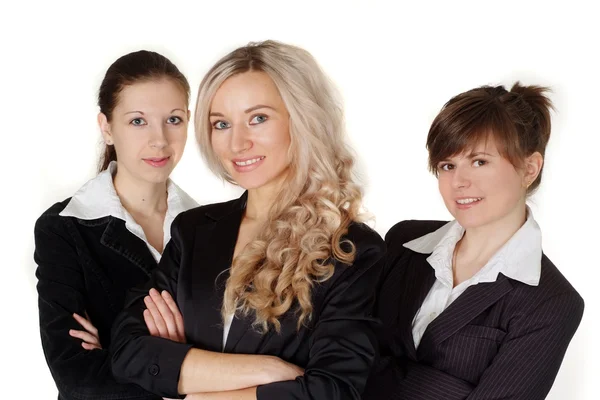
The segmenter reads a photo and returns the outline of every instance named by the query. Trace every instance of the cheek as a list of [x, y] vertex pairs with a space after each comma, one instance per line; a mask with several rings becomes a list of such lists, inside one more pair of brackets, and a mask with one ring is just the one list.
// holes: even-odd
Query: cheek
[[288, 125], [282, 121], [277, 121], [277, 123], [272, 124], [255, 138], [255, 141], [260, 141], [263, 146], [273, 148], [285, 148], [289, 147], [291, 140]]
[[137, 151], [142, 145], [142, 143], [145, 143], [145, 135], [141, 132], [135, 130], [135, 128], [127, 128], [117, 131], [113, 131], [113, 139], [116, 147], [120, 153], [131, 153]]
[[179, 148], [185, 146], [185, 144], [187, 140], [187, 128], [177, 128], [179, 129], [174, 129], [170, 132], [169, 143], [172, 147], [176, 147]]
[[499, 194], [499, 195], [512, 198], [521, 196], [521, 183], [519, 175], [513, 170], [507, 168], [503, 169], [499, 169], [485, 179], [482, 179], [480, 184], [486, 187], [487, 191]]
[[448, 201], [452, 201], [453, 190], [452, 188], [451, 179], [446, 175], [441, 174], [438, 178], [438, 188], [441, 195], [445, 203], [448, 203]]
[[227, 153], [227, 143], [224, 135], [215, 134], [211, 134], [211, 144], [213, 152], [217, 155], [217, 157], [221, 159], [225, 158], [225, 157]]

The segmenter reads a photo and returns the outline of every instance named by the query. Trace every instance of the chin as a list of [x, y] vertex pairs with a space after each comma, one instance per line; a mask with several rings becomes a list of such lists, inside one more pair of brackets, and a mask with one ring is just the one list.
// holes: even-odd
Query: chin
[[255, 182], [246, 180], [242, 180], [238, 181], [236, 179], [237, 184], [241, 187], [246, 190], [251, 190], [258, 189], [266, 185], [264, 182]]
[[156, 171], [152, 173], [147, 173], [141, 174], [141, 178], [146, 181], [153, 184], [158, 184], [166, 182], [170, 176], [171, 170], [169, 169], [170, 170], [160, 171]]
[[255, 178], [247, 177], [241, 177], [241, 179], [235, 179], [236, 177], [234, 176], [234, 180], [238, 185], [246, 190], [251, 190], [258, 189], [262, 187], [266, 186], [274, 180], [263, 177], [253, 177]]
[[459, 224], [465, 229], [478, 228], [492, 223], [496, 220], [493, 216], [489, 215], [479, 215], [475, 214], [467, 215], [463, 215], [457, 214], [455, 217]]

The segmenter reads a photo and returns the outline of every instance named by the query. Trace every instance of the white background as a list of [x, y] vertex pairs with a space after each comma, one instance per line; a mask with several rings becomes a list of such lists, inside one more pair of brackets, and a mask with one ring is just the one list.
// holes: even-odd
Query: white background
[[[553, 99], [557, 107], [541, 190], [532, 200], [533, 211], [542, 228], [544, 250], [585, 299], [585, 316], [572, 342], [549, 399], [597, 399], [597, 362], [600, 358], [596, 329], [600, 310], [598, 244], [599, 207], [597, 198], [599, 133], [598, 122], [600, 24], [592, 7], [572, 1], [554, 5], [546, 1], [461, 2], [305, 1], [160, 1], [2, 2], [0, 9], [0, 133], [2, 177], [1, 279], [0, 380], [4, 398], [56, 399], [56, 391], [44, 360], [39, 337], [33, 254], [33, 228], [36, 218], [52, 204], [71, 195], [94, 174], [100, 147], [100, 135], [96, 125], [96, 95], [102, 76], [111, 62], [125, 53], [143, 48], [161, 52], [175, 62], [189, 78], [194, 93], [206, 69], [227, 52], [250, 41], [272, 38], [308, 48], [339, 87], [346, 104], [348, 133], [359, 156], [366, 193], [366, 207], [377, 216], [376, 229], [383, 235], [392, 224], [403, 219], [444, 219], [449, 217], [437, 191], [436, 179], [427, 173], [425, 141], [429, 125], [444, 102], [457, 93], [484, 84], [511, 84], [518, 79], [527, 84], [550, 85], [554, 90]], [[191, 126], [187, 151], [173, 175], [175, 181], [202, 204], [231, 198], [238, 193], [210, 175], [199, 157]]]

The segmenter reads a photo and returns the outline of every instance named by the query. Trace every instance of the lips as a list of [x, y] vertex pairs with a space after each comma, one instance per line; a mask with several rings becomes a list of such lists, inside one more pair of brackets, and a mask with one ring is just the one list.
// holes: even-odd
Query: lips
[[457, 208], [461, 210], [464, 210], [469, 209], [479, 204], [483, 201], [483, 197], [461, 197], [463, 198], [456, 199], [455, 202]]
[[164, 167], [168, 162], [170, 158], [171, 157], [152, 157], [148, 158], [144, 158], [143, 161], [147, 163], [149, 165], [157, 168]]
[[259, 167], [265, 160], [266, 156], [255, 156], [242, 159], [236, 159], [232, 160], [233, 168], [238, 172], [248, 172], [253, 170]]

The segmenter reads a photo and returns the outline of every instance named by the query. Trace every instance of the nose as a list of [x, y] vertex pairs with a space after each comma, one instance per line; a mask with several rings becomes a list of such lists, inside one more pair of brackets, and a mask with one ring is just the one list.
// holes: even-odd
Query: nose
[[470, 175], [468, 168], [460, 167], [457, 166], [454, 170], [453, 176], [452, 183], [454, 189], [464, 189], [469, 188], [471, 184], [471, 180]]
[[152, 130], [150, 135], [149, 142], [150, 147], [161, 149], [166, 147], [168, 144], [166, 133], [166, 128], [161, 124], [155, 126]]
[[230, 147], [232, 152], [236, 154], [244, 152], [252, 148], [252, 141], [250, 140], [250, 136], [248, 128], [244, 124], [239, 124], [236, 126], [232, 127], [232, 132], [230, 140]]

